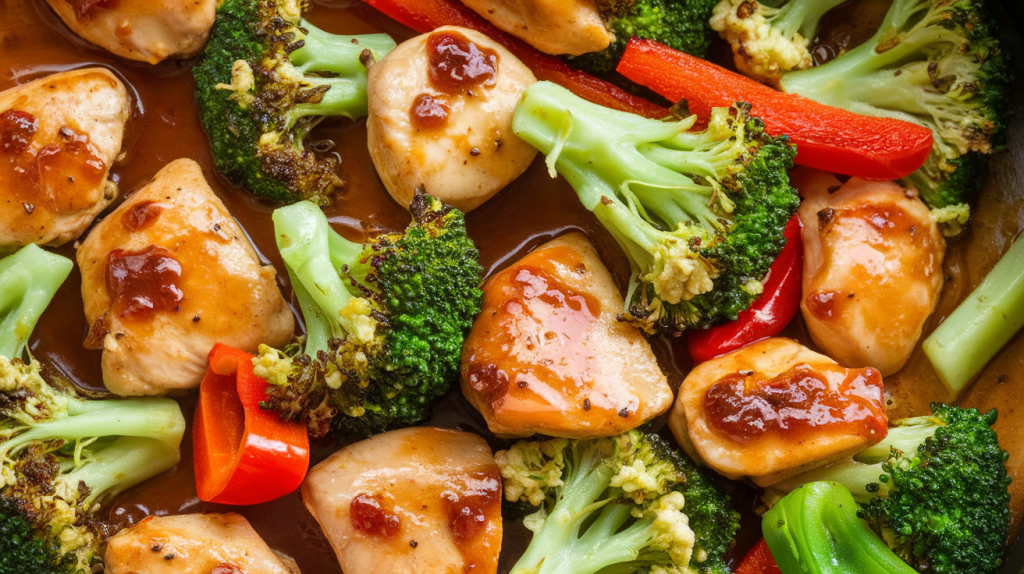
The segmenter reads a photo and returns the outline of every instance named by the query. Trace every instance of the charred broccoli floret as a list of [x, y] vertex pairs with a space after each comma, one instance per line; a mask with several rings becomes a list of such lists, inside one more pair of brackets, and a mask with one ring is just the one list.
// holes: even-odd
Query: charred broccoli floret
[[535, 534], [530, 544], [511, 572], [515, 574], [593, 574], [598, 572], [670, 574], [693, 572], [704, 574], [724, 574], [730, 571], [724, 558], [739, 527], [739, 516], [730, 506], [730, 500], [689, 460], [656, 436], [632, 431], [615, 437], [592, 439], [556, 439], [540, 441], [521, 441], [494, 456], [503, 476], [505, 497], [510, 502], [525, 501], [540, 509], [525, 518], [523, 524]]
[[337, 158], [317, 151], [316, 145], [306, 140], [310, 132], [324, 118], [334, 116], [357, 118], [367, 115], [366, 67], [392, 50], [396, 43], [386, 34], [346, 36], [327, 33], [309, 24], [301, 15], [307, 0], [226, 0], [220, 4], [207, 48], [193, 71], [200, 117], [211, 143], [217, 169], [230, 180], [266, 200], [285, 202], [307, 199], [322, 204], [343, 183], [337, 172]]
[[568, 179], [583, 203], [614, 236], [630, 260], [633, 272], [623, 316], [648, 332], [678, 332], [691, 327], [704, 327], [730, 320], [749, 307], [762, 290], [761, 280], [785, 243], [783, 229], [800, 202], [787, 174], [796, 152], [785, 137], [769, 137], [761, 120], [749, 116], [749, 105], [716, 109], [705, 132], [688, 131], [696, 121], [695, 115], [680, 121], [658, 121], [592, 104], [553, 83], [539, 82], [527, 89], [513, 119], [514, 132], [546, 154], [549, 170]]
[[477, 249], [466, 234], [463, 214], [418, 190], [411, 207], [414, 220], [404, 233], [382, 234], [363, 244], [349, 242], [331, 229], [323, 212], [311, 202], [301, 202], [276, 210], [273, 215], [278, 246], [301, 307], [307, 330], [304, 344], [281, 351], [262, 345], [254, 364], [257, 375], [268, 379], [270, 397], [265, 406], [280, 411], [286, 420], [305, 419], [313, 436], [323, 436], [333, 426], [344, 432], [364, 436], [426, 420], [436, 400], [446, 392], [457, 374], [465, 335], [480, 310], [482, 269]]

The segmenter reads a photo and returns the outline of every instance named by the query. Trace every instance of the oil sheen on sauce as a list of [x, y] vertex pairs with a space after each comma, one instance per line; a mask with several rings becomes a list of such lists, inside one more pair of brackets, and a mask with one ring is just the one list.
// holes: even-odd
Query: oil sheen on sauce
[[874, 368], [848, 369], [835, 365], [817, 365], [799, 364], [772, 378], [750, 372], [735, 373], [724, 377], [709, 388], [704, 399], [705, 417], [713, 430], [737, 443], [744, 444], [773, 434], [796, 440], [811, 433], [835, 431], [855, 433], [862, 429], [865, 434], [885, 435], [884, 390], [880, 373]]

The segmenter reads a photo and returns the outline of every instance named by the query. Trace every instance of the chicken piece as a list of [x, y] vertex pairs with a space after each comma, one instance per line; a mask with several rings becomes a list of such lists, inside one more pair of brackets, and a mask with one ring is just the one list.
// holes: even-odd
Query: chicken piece
[[605, 50], [615, 38], [593, 0], [461, 0], [464, 4], [500, 29], [519, 38], [543, 52], [555, 55], [577, 55]]
[[199, 514], [168, 516], [149, 516], [133, 526], [122, 530], [110, 539], [105, 554], [105, 574], [301, 574], [293, 561], [275, 554], [244, 517], [234, 513], [224, 514]]
[[433, 196], [465, 212], [475, 209], [525, 171], [538, 151], [512, 133], [512, 119], [522, 92], [537, 80], [531, 71], [504, 47], [476, 31], [453, 27], [443, 27], [402, 43], [379, 62], [368, 68], [369, 115], [367, 121], [368, 148], [373, 162], [387, 190], [400, 205], [409, 206], [416, 188], [421, 185]]
[[686, 376], [669, 417], [669, 425], [678, 443], [693, 457], [729, 479], [748, 477], [758, 485], [764, 487], [835, 459], [852, 454], [880, 441], [888, 434], [882, 376], [873, 368], [847, 369], [789, 339], [773, 338], [760, 341], [698, 365]]
[[127, 59], [156, 64], [170, 57], [187, 58], [198, 55], [204, 48], [215, 18], [217, 0], [47, 0], [49, 5], [72, 31], [84, 39], [116, 55]]
[[870, 181], [854, 178], [843, 184], [831, 174], [802, 169], [793, 181], [805, 198], [799, 210], [805, 252], [801, 309], [810, 333], [817, 346], [840, 363], [850, 367], [872, 366], [888, 376], [899, 371], [908, 359], [921, 335], [924, 324], [937, 305], [943, 284], [944, 239], [915, 190], [907, 190], [892, 182]]
[[0, 255], [31, 243], [56, 246], [76, 238], [86, 230], [93, 220], [117, 196], [117, 186], [108, 179], [109, 169], [120, 153], [125, 127], [132, 110], [126, 88], [114, 74], [103, 68], [90, 68], [55, 74], [0, 93], [0, 246]]
[[148, 185], [136, 192], [94, 228], [77, 252], [86, 317], [91, 326], [86, 346], [103, 349], [102, 364], [104, 383], [111, 392], [121, 395], [151, 395], [198, 386], [205, 371], [209, 351], [218, 342], [254, 353], [261, 342], [278, 348], [288, 342], [293, 334], [294, 318], [277, 285], [274, 267], [262, 264], [242, 230], [207, 183], [198, 164], [190, 160], [178, 160], [164, 167]]
[[651, 348], [638, 329], [617, 319], [625, 303], [591, 243], [580, 233], [572, 233], [545, 244], [486, 282], [483, 307], [467, 338], [463, 351], [461, 384], [464, 395], [483, 414], [491, 431], [499, 435], [521, 437], [538, 433], [561, 437], [580, 438], [612, 436], [632, 429], [670, 409], [673, 393], [658, 365]]
[[385, 433], [346, 447], [309, 471], [301, 489], [302, 497], [308, 509], [318, 521], [334, 550], [343, 572], [385, 574], [492, 574], [496, 572], [502, 536], [500, 472], [485, 441], [478, 436], [464, 432], [424, 427], [415, 427]]

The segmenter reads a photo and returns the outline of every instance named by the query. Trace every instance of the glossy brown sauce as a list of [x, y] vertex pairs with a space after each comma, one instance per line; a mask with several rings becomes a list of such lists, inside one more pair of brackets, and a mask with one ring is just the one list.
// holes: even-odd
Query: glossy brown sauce
[[[215, 174], [207, 141], [194, 108], [190, 63], [165, 63], [155, 67], [118, 59], [70, 33], [42, 0], [0, 0], [0, 91], [60, 71], [92, 65], [105, 66], [115, 71], [128, 85], [134, 107], [123, 148], [125, 157], [111, 168], [123, 196], [145, 185], [159, 169], [176, 158], [191, 158], [200, 163], [210, 183], [264, 258], [275, 265], [287, 297], [291, 294], [274, 242], [269, 207], [256, 201]], [[565, 181], [549, 179], [540, 156], [527, 172], [490, 201], [467, 215], [468, 231], [481, 250], [482, 261], [489, 275], [501, 270], [533, 248], [567, 231], [582, 231], [595, 245], [621, 287], [627, 282], [629, 270], [614, 241], [583, 207]], [[104, 510], [117, 528], [136, 523], [148, 515], [233, 511], [243, 514], [271, 547], [294, 558], [305, 574], [339, 574], [335, 555], [297, 492], [263, 505], [240, 507], [203, 503], [196, 496], [190, 435], [185, 437], [180, 465], [109, 502]], [[924, 331], [928, 334], [980, 281], [1024, 224], [1024, 153], [1016, 151], [994, 158], [991, 178], [976, 212], [976, 222], [969, 235], [949, 246], [945, 267], [949, 278], [938, 311]], [[327, 212], [335, 228], [354, 241], [376, 227], [401, 229], [409, 222], [408, 212], [391, 200], [373, 170], [365, 142], [365, 122], [332, 121], [321, 126], [317, 138], [334, 140], [346, 186]], [[69, 380], [89, 392], [101, 391], [100, 351], [87, 350], [81, 345], [88, 331], [81, 295], [81, 276], [76, 266], [45, 313], [29, 345], [44, 367], [44, 375]], [[966, 405], [1000, 409], [999, 430], [1003, 447], [1014, 453], [1010, 459], [1016, 524], [1024, 490], [1024, 426], [1016, 422], [1024, 384], [1024, 337], [1018, 335], [961, 400]], [[400, 42], [414, 34], [356, 0], [316, 0], [309, 21], [327, 31], [351, 34], [386, 31]], [[944, 398], [944, 390], [918, 347], [907, 368], [885, 382], [895, 401], [890, 417], [924, 413], [930, 401]], [[506, 444], [491, 437], [479, 416], [455, 388], [440, 404], [429, 424], [479, 433], [497, 447]], [[692, 365], [682, 340], [658, 337], [651, 342], [672, 385], [678, 386]], [[518, 519], [505, 519], [500, 572], [508, 572], [531, 537]], [[757, 538], [760, 522], [751, 516], [752, 491], [740, 485], [726, 484], [744, 515], [745, 528], [736, 546], [739, 557]], [[826, 19], [826, 27], [849, 27], [863, 39], [867, 26], [846, 12], [842, 19]], [[313, 464], [336, 451], [344, 441], [314, 441]], [[810, 343], [799, 317], [783, 334]], [[191, 421], [196, 395], [180, 398], [186, 420]], [[72, 244], [55, 250], [74, 259]], [[816, 46], [831, 42], [826, 29]], [[860, 0], [866, 4], [884, 6], [885, 0]]]
[[23, 153], [28, 147], [38, 127], [38, 120], [31, 114], [18, 110], [8, 110], [0, 114], [0, 151], [8, 155], [17, 155]]
[[501, 477], [496, 471], [470, 473], [465, 479], [461, 488], [453, 488], [441, 493], [442, 503], [449, 520], [449, 528], [456, 545], [464, 560], [463, 571], [469, 573], [486, 566], [490, 553], [480, 539], [486, 532], [486, 528], [491, 517], [499, 514], [502, 500]]
[[111, 311], [123, 320], [141, 321], [150, 319], [154, 314], [162, 312], [180, 311], [180, 304], [185, 296], [180, 286], [182, 270], [181, 264], [164, 248], [152, 245], [140, 251], [112, 250], [108, 256], [105, 277], [107, 290], [112, 300]]
[[136, 232], [144, 229], [153, 223], [159, 216], [163, 209], [161, 205], [154, 201], [145, 201], [138, 203], [123, 213], [121, 219], [121, 224], [124, 229], [129, 232]]
[[452, 92], [468, 90], [478, 86], [490, 87], [496, 83], [498, 56], [492, 49], [481, 48], [461, 34], [453, 32], [434, 33], [428, 38], [427, 45], [429, 68], [429, 76], [432, 84], [439, 89]]
[[713, 430], [737, 443], [743, 444], [772, 434], [784, 436], [788, 440], [797, 440], [814, 432], [851, 432], [862, 431], [869, 436], [885, 436], [886, 420], [884, 409], [884, 392], [881, 375], [876, 369], [845, 369], [838, 366], [800, 364], [772, 378], [756, 375], [751, 372], [728, 375], [708, 388], [704, 402], [705, 416]]
[[385, 506], [382, 495], [360, 493], [351, 500], [350, 507], [350, 521], [353, 528], [368, 535], [392, 538], [398, 535], [401, 529], [401, 521], [399, 516]]
[[432, 130], [444, 127], [447, 123], [449, 112], [449, 105], [440, 97], [424, 93], [417, 96], [414, 101], [410, 113], [410, 119], [413, 126], [420, 130]]

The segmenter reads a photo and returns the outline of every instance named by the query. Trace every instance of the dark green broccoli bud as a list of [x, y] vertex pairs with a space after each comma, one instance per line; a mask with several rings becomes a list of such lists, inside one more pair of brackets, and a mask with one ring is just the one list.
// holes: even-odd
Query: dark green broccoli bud
[[1010, 73], [983, 0], [894, 0], [876, 34], [865, 43], [820, 66], [784, 74], [778, 84], [782, 90], [860, 114], [905, 120], [930, 129], [934, 136], [932, 154], [925, 166], [908, 178], [908, 183], [918, 188], [946, 236], [960, 233], [969, 216], [968, 204], [982, 184], [986, 156], [1005, 146]]
[[702, 574], [724, 574], [730, 571], [724, 558], [739, 527], [739, 516], [730, 506], [730, 500], [693, 463], [655, 435], [632, 431], [615, 437], [592, 439], [556, 439], [541, 441], [521, 441], [494, 456], [504, 479], [504, 490], [507, 501], [526, 501], [541, 509], [524, 519], [524, 525], [535, 534], [529, 546], [512, 570], [513, 574], [593, 574], [599, 572], [671, 574], [696, 571]]
[[616, 67], [630, 38], [634, 36], [653, 40], [697, 57], [704, 57], [714, 37], [708, 21], [718, 0], [597, 0], [596, 4], [615, 39], [608, 48], [601, 51], [566, 58], [571, 65], [599, 75], [612, 72]]
[[264, 407], [281, 411], [285, 420], [306, 420], [312, 436], [324, 436], [332, 426], [353, 435], [363, 436], [420, 422], [428, 418], [437, 399], [444, 395], [457, 375], [464, 338], [480, 308], [482, 270], [477, 249], [466, 235], [463, 213], [417, 190], [411, 207], [413, 221], [404, 233], [379, 234], [364, 244], [351, 243], [332, 230], [320, 209], [307, 201], [275, 210], [273, 217], [277, 242], [306, 321], [305, 343], [280, 352], [264, 345], [254, 363], [256, 374], [268, 379], [270, 397]]
[[367, 115], [366, 67], [392, 50], [396, 43], [386, 34], [343, 36], [324, 32], [301, 18], [307, 0], [226, 0], [220, 4], [207, 48], [193, 71], [201, 120], [210, 139], [217, 169], [230, 180], [264, 199], [281, 202], [306, 199], [323, 204], [343, 182], [337, 174], [337, 158], [320, 152], [306, 139], [310, 132], [323, 119], [334, 116], [357, 118]]
[[1009, 529], [1010, 517], [1008, 485], [1010, 481], [1005, 465], [1008, 454], [999, 447], [997, 435], [991, 427], [996, 421], [996, 410], [983, 414], [977, 410], [935, 403], [931, 415], [898, 421], [882, 442], [858, 453], [852, 458], [810, 471], [773, 486], [769, 498], [808, 482], [831, 481], [845, 486], [863, 506], [858, 513], [900, 558], [919, 572], [943, 574], [983, 574], [996, 572], [1001, 564]]
[[774, 138], [765, 133], [762, 121], [749, 116], [748, 105], [716, 109], [705, 132], [688, 131], [696, 121], [695, 116], [679, 121], [653, 120], [595, 105], [550, 82], [539, 82], [527, 89], [512, 121], [515, 133], [547, 155], [548, 170], [566, 177], [584, 204], [614, 236], [630, 260], [633, 272], [623, 316], [648, 332], [678, 332], [691, 327], [704, 327], [730, 320], [749, 307], [762, 290], [761, 282], [785, 242], [782, 231], [800, 201], [787, 176], [796, 152], [785, 137]]

